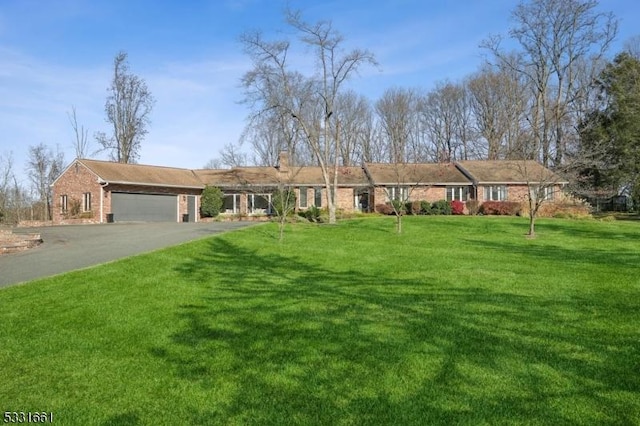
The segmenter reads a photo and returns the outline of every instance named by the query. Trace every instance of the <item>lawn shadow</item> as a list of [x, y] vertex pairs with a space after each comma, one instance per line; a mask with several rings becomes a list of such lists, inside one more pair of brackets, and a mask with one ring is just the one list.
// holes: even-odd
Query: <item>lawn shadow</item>
[[550, 244], [542, 243], [527, 245], [520, 244], [516, 242], [510, 242], [503, 240], [497, 241], [493, 241], [485, 239], [465, 238], [465, 243], [475, 246], [480, 250], [491, 250], [503, 253], [506, 255], [515, 254], [522, 254], [543, 260], [557, 262], [561, 262], [566, 265], [573, 264], [583, 265], [584, 264], [627, 267], [638, 267], [640, 264], [640, 254], [636, 251], [631, 249], [627, 250], [620, 249], [614, 250], [600, 249], [591, 247], [586, 248], [572, 247], [563, 247], [556, 244]]
[[[640, 403], [622, 407], [613, 395], [624, 393], [638, 396], [640, 386], [637, 370], [640, 360], [637, 332], [603, 330], [582, 321], [589, 313], [580, 300], [553, 301], [477, 287], [461, 287], [438, 278], [437, 271], [426, 280], [399, 279], [370, 273], [354, 268], [346, 271], [276, 253], [243, 247], [224, 237], [207, 240], [207, 248], [176, 266], [176, 271], [189, 282], [202, 287], [201, 298], [178, 307], [175, 330], [170, 334], [170, 344], [152, 349], [151, 354], [164, 360], [180, 380], [186, 381], [211, 394], [213, 409], [194, 413], [193, 422], [333, 424], [337, 423], [392, 424], [510, 423], [515, 420], [534, 424], [592, 423], [596, 420], [630, 424], [640, 416]], [[509, 245], [489, 244], [482, 248], [513, 250]], [[547, 256], [541, 248], [536, 255]]]
[[538, 222], [536, 227], [540, 234], [547, 230], [567, 235], [573, 238], [577, 237], [589, 239], [606, 240], [619, 240], [636, 241], [640, 240], [640, 226], [624, 226], [623, 230], [618, 228], [614, 231], [605, 223], [593, 221], [588, 224], [592, 226], [586, 226], [582, 221], [567, 220], [547, 219]]

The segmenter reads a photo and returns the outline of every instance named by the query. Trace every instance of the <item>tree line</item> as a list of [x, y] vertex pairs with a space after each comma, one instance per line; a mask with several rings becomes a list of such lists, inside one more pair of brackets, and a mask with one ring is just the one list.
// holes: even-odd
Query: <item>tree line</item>
[[[638, 73], [638, 39], [628, 41], [624, 52], [613, 61], [607, 56], [617, 33], [617, 19], [610, 13], [599, 12], [596, 0], [532, 0], [520, 2], [511, 13], [511, 27], [507, 35], [489, 35], [479, 47], [486, 59], [476, 72], [458, 81], [442, 80], [431, 89], [398, 86], [389, 88], [375, 102], [348, 88], [348, 82], [363, 67], [377, 67], [373, 52], [359, 49], [345, 50], [343, 38], [330, 21], [306, 22], [298, 11], [287, 10], [284, 17], [298, 39], [270, 39], [258, 30], [242, 34], [241, 42], [253, 65], [241, 80], [245, 103], [249, 110], [248, 123], [238, 144], [227, 144], [208, 166], [275, 165], [280, 151], [288, 151], [291, 163], [297, 165], [319, 165], [323, 171], [330, 212], [335, 203], [330, 199], [339, 167], [369, 162], [443, 162], [474, 159], [533, 159], [569, 178], [575, 189], [586, 193], [599, 192], [616, 193], [623, 188], [638, 188], [638, 162], [637, 102], [640, 97], [640, 88], [636, 80], [621, 81], [624, 73]], [[297, 48], [309, 56], [312, 69], [304, 69], [290, 60]], [[504, 40], [510, 40], [511, 49], [503, 48]]]
[[[512, 9], [509, 34], [488, 36], [479, 47], [486, 59], [476, 72], [458, 81], [442, 80], [429, 90], [418, 87], [390, 86], [375, 102], [348, 88], [348, 83], [362, 68], [378, 66], [374, 53], [365, 49], [345, 49], [344, 38], [329, 21], [307, 22], [299, 11], [287, 10], [284, 19], [297, 38], [270, 39], [259, 30], [245, 32], [239, 40], [253, 67], [242, 76], [243, 100], [249, 111], [247, 123], [238, 143], [229, 143], [205, 167], [213, 168], [246, 165], [276, 165], [280, 151], [288, 151], [291, 165], [316, 165], [321, 167], [331, 222], [335, 221], [335, 196], [339, 167], [371, 162], [443, 162], [474, 159], [533, 159], [569, 177], [574, 189], [586, 194], [613, 194], [624, 190], [640, 201], [640, 110], [640, 38], [632, 39], [612, 61], [607, 54], [617, 34], [617, 19], [610, 13], [599, 12], [597, 0], [525, 0]], [[76, 157], [86, 157], [105, 151], [113, 161], [127, 163], [137, 161], [155, 101], [144, 80], [130, 71], [125, 51], [114, 56], [112, 81], [108, 88], [104, 114], [111, 130], [93, 135], [99, 149], [91, 154], [87, 129], [78, 124], [74, 106], [68, 117], [74, 130]], [[29, 147], [27, 170], [30, 186], [27, 190], [17, 182], [11, 152], [0, 155], [0, 222], [30, 216], [46, 220], [51, 217], [50, 184], [62, 169], [64, 160], [59, 150], [41, 144]], [[299, 48], [313, 66], [304, 69], [290, 59]], [[510, 40], [510, 49], [503, 48], [504, 40]]]

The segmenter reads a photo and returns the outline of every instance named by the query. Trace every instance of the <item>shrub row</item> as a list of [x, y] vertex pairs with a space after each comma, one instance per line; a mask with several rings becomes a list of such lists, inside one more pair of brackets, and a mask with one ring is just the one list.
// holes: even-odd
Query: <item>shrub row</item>
[[[386, 215], [395, 215], [396, 213], [412, 215], [464, 215], [465, 203], [457, 200], [451, 201], [442, 200], [431, 203], [423, 200], [408, 202], [403, 205], [397, 201], [376, 205], [376, 212]], [[522, 207], [519, 202], [499, 201], [487, 201], [481, 204], [476, 200], [470, 200], [466, 202], [467, 214], [474, 215], [478, 214], [489, 215], [520, 215]]]
[[485, 201], [479, 208], [479, 213], [486, 215], [519, 215], [521, 211], [521, 203], [517, 202], [501, 201]]
[[388, 215], [395, 215], [397, 211], [399, 214], [420, 215], [440, 215], [461, 214], [464, 206], [455, 206], [459, 208], [460, 213], [453, 213], [452, 203], [445, 200], [441, 200], [433, 203], [423, 200], [421, 201], [414, 201], [403, 204], [397, 201], [389, 202], [382, 204], [377, 204], [375, 207], [375, 211], [381, 214]]

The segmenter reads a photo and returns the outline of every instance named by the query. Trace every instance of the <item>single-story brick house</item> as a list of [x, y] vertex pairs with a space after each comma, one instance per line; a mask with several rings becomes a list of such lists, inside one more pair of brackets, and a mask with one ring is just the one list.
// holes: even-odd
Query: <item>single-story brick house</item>
[[[86, 222], [163, 221], [175, 222], [200, 220], [199, 209], [201, 194], [206, 185], [219, 187], [225, 195], [222, 214], [263, 215], [271, 212], [271, 195], [276, 188], [285, 187], [294, 189], [297, 200], [297, 208], [303, 210], [311, 206], [325, 207], [326, 203], [326, 190], [320, 166], [289, 166], [287, 154], [283, 153], [276, 167], [238, 167], [230, 169], [203, 169], [197, 170], [81, 159], [74, 160], [53, 183], [53, 223], [66, 223], [80, 219]], [[440, 200], [504, 200], [525, 201], [529, 186], [542, 182], [550, 182], [549, 196], [560, 192], [564, 183], [550, 171], [534, 161], [463, 161], [448, 164], [383, 164], [367, 163], [360, 167], [339, 167], [337, 183], [337, 208], [347, 211], [373, 211], [374, 206], [399, 196], [413, 200], [426, 200], [432, 202]]]

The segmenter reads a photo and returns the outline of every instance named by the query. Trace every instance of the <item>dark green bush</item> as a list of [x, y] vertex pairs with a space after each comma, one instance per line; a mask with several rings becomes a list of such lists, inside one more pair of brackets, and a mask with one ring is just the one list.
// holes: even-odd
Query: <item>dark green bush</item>
[[431, 214], [438, 215], [450, 215], [452, 212], [450, 202], [449, 202], [445, 200], [441, 200], [434, 202], [431, 208]]
[[431, 214], [431, 203], [427, 201], [423, 200], [424, 201], [420, 201], [420, 214], [427, 215]]
[[223, 205], [224, 197], [223, 193], [219, 188], [206, 185], [202, 193], [200, 210], [203, 217], [216, 217], [220, 212]]
[[296, 196], [294, 191], [289, 189], [282, 190], [278, 189], [273, 193], [272, 198], [272, 204], [275, 214], [280, 217], [284, 216], [288, 216], [294, 212], [296, 203]]
[[321, 211], [317, 206], [311, 205], [304, 213], [305, 218], [311, 222], [320, 222], [321, 212]]

